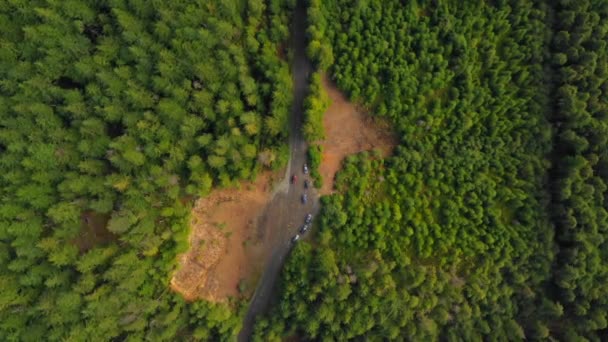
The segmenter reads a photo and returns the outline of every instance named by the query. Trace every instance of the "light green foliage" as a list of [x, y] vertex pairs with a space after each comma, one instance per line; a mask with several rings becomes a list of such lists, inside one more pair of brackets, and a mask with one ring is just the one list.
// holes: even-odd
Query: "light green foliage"
[[304, 107], [305, 121], [303, 127], [303, 132], [306, 140], [312, 143], [325, 138], [325, 134], [323, 124], [323, 115], [330, 105], [331, 101], [328, 94], [323, 90], [322, 83], [321, 73], [317, 71], [318, 72], [313, 73], [310, 79], [309, 91], [304, 103]]
[[[133, 340], [167, 341], [201, 339], [215, 341], [232, 340], [240, 324], [238, 303], [215, 305], [203, 303], [187, 304], [169, 289], [169, 279], [176, 264], [176, 254], [186, 248], [189, 206], [185, 195], [205, 195], [216, 185], [226, 185], [257, 174], [261, 150], [275, 156], [266, 166], [278, 168], [285, 160], [287, 124], [292, 94], [288, 62], [277, 53], [288, 38], [288, 24], [293, 3], [250, 0], [207, 1], [69, 0], [0, 1], [0, 194], [0, 341], [88, 341]], [[109, 216], [107, 228], [83, 229], [83, 213], [91, 210]], [[80, 246], [79, 242], [95, 240], [97, 234], [111, 236], [91, 248]]]
[[308, 159], [310, 163], [310, 172], [311, 176], [314, 180], [314, 184], [316, 188], [321, 188], [323, 183], [322, 175], [320, 174], [319, 169], [322, 158], [323, 146], [318, 144], [313, 144], [315, 145], [310, 146], [308, 150]]
[[328, 26], [328, 19], [331, 15], [324, 7], [325, 5], [322, 0], [308, 0], [308, 5], [307, 14], [308, 24], [307, 33], [309, 37], [309, 41], [307, 49], [307, 53], [309, 57], [316, 65], [321, 70], [327, 70], [334, 62], [334, 55], [331, 47], [332, 43], [328, 38], [328, 30], [333, 29]]
[[325, 133], [323, 123], [323, 115], [329, 107], [331, 103], [329, 96], [322, 87], [322, 75], [320, 71], [315, 71], [310, 78], [308, 94], [304, 102], [304, 123], [302, 128], [304, 136], [309, 144], [308, 157], [310, 164], [311, 177], [314, 179], [315, 187], [320, 188], [323, 182], [321, 174], [319, 172], [319, 167], [321, 162], [322, 146], [318, 143], [325, 138]]

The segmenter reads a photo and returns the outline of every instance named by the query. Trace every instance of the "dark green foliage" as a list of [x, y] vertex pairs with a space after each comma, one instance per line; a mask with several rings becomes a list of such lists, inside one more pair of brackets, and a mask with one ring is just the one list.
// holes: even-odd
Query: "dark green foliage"
[[[600, 1], [582, 1], [559, 1], [557, 6], [553, 44], [553, 60], [556, 65], [555, 80], [555, 92], [556, 102], [554, 120], [557, 131], [552, 183], [554, 206], [554, 217], [557, 228], [557, 242], [560, 248], [554, 272], [554, 284], [557, 289], [557, 297], [561, 303], [568, 321], [561, 324], [558, 331], [563, 338], [572, 340], [584, 338], [591, 340], [605, 339], [608, 326], [608, 239], [608, 201], [606, 195], [608, 188], [608, 56], [606, 48], [608, 41], [608, 3]], [[604, 332], [603, 338], [597, 335], [598, 330]]]
[[[554, 228], [550, 218], [549, 166], [553, 142], [547, 65], [561, 64], [564, 58], [549, 55], [551, 9], [541, 2], [512, 0], [492, 2], [472, 1], [335, 1], [311, 2], [312, 40], [331, 48], [335, 62], [330, 70], [339, 87], [375, 114], [389, 118], [402, 140], [393, 157], [385, 159], [366, 153], [348, 158], [336, 179], [337, 194], [323, 198], [315, 246], [300, 244], [288, 261], [282, 277], [281, 303], [257, 325], [255, 335], [259, 341], [295, 334], [310, 340], [370, 340], [459, 341], [540, 339], [559, 335], [560, 323], [564, 319], [564, 305], [547, 293], [555, 255]], [[311, 56], [321, 65], [318, 46], [311, 46]]]
[[[181, 1], [93, 0], [39, 1], [4, 1], [0, 3], [0, 173], [0, 341], [72, 340], [77, 341], [137, 340], [230, 340], [240, 323], [236, 305], [188, 304], [170, 290], [168, 282], [176, 263], [176, 254], [185, 249], [189, 208], [185, 195], [206, 195], [213, 186], [231, 184], [234, 180], [255, 177], [261, 161], [274, 168], [284, 166], [288, 115], [291, 107], [291, 80], [288, 64], [276, 53], [287, 38], [290, 3], [255, 1]], [[84, 223], [82, 213], [91, 211], [106, 215], [112, 238], [90, 249], [77, 245]], [[262, 159], [262, 152], [275, 158]]]

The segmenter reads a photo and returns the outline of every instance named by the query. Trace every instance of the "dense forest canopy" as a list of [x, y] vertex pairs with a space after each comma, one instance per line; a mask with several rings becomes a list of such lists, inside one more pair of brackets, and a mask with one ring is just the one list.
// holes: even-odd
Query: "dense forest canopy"
[[606, 283], [608, 268], [606, 193], [607, 188], [608, 59], [608, 3], [604, 1], [381, 1], [309, 0], [309, 53], [319, 68], [329, 68], [329, 74], [352, 99], [393, 122], [402, 140], [394, 155], [385, 159], [369, 152], [348, 158], [335, 184], [340, 193], [324, 198], [314, 245], [301, 243], [291, 255], [283, 274], [280, 303], [256, 327], [255, 340], [276, 340], [293, 334], [312, 340], [342, 340], [361, 338], [372, 340], [447, 340], [524, 339], [605, 340], [608, 336]]
[[560, 1], [556, 9], [555, 30], [552, 43], [555, 89], [554, 123], [557, 128], [554, 153], [556, 162], [552, 169], [553, 213], [557, 229], [556, 241], [559, 247], [553, 278], [556, 289], [555, 297], [562, 303], [567, 319], [558, 323], [564, 326], [556, 329], [565, 339], [574, 340], [582, 338], [608, 340], [608, 167], [608, 49], [608, 1]]
[[[608, 2], [603, 0], [508, 0], [486, 1], [308, 0], [308, 53], [318, 70], [311, 75], [303, 130], [310, 143], [323, 138], [322, 115], [329, 104], [320, 80], [324, 70], [354, 102], [391, 122], [401, 142], [389, 158], [370, 151], [347, 158], [335, 181], [337, 193], [322, 199], [322, 210], [315, 222], [313, 243], [298, 243], [283, 270], [279, 303], [256, 324], [254, 340], [274, 341], [294, 334], [308, 340], [430, 340], [541, 339], [602, 341], [608, 339], [608, 39]], [[12, 0], [0, 2], [0, 340], [5, 341], [234, 340], [245, 303], [186, 302], [168, 287], [177, 254], [186, 248], [191, 200], [241, 179], [253, 179], [262, 168], [282, 168], [288, 159], [287, 130], [293, 95], [287, 41], [295, 0], [150, 0]], [[313, 172], [322, 160], [319, 145], [308, 151]]]
[[291, 100], [291, 79], [285, 51], [292, 1], [246, 1], [37, 0], [0, 2], [0, 174], [0, 340], [9, 341], [71, 340], [75, 341], [142, 340], [230, 339], [239, 327], [238, 304], [216, 305], [200, 302], [188, 304], [167, 288], [177, 253], [185, 248], [191, 196], [206, 195], [213, 186], [226, 186], [238, 179], [253, 178], [261, 167], [282, 167], [288, 155], [285, 144]]

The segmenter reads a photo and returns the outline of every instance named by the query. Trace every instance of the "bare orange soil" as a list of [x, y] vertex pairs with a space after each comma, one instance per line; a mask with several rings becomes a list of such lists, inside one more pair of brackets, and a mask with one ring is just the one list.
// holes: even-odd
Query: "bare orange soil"
[[193, 210], [191, 222], [190, 247], [187, 252], [179, 256], [179, 266], [171, 281], [172, 289], [182, 294], [187, 300], [202, 299], [214, 302], [224, 302], [227, 298], [239, 296], [239, 284], [242, 280], [251, 287], [254, 279], [260, 272], [263, 261], [270, 248], [264, 245], [264, 241], [256, 236], [257, 219], [270, 199], [273, 179], [280, 176], [269, 171], [259, 175], [255, 182], [243, 182], [238, 189], [216, 189], [208, 196], [197, 201]]
[[[271, 198], [273, 179], [281, 178], [283, 175], [266, 172], [259, 176], [256, 182], [245, 182], [237, 189], [216, 189], [208, 196], [197, 201], [192, 213], [190, 247], [187, 252], [179, 256], [179, 266], [171, 281], [172, 289], [180, 293], [188, 300], [203, 299], [214, 302], [223, 302], [229, 297], [239, 297], [239, 285], [243, 280], [247, 286], [246, 292], [252, 292], [255, 285], [255, 278], [261, 274], [263, 263], [267, 258], [272, 246], [273, 240], [259, 236], [258, 218]], [[397, 142], [389, 126], [373, 119], [347, 100], [341, 92], [325, 77], [323, 85], [333, 102], [325, 114], [323, 122], [327, 139], [320, 142], [324, 149], [320, 169], [324, 182], [321, 194], [332, 193], [334, 176], [339, 169], [344, 158], [348, 155], [367, 150], [379, 149], [383, 155], [388, 155]]]
[[365, 114], [345, 97], [325, 75], [323, 81], [323, 86], [332, 101], [331, 105], [325, 113], [323, 119], [326, 139], [321, 142], [323, 153], [319, 171], [323, 179], [323, 185], [319, 192], [323, 195], [332, 193], [335, 174], [340, 169], [343, 159], [348, 155], [368, 150], [379, 149], [384, 157], [389, 155], [396, 144], [397, 140], [388, 124]]

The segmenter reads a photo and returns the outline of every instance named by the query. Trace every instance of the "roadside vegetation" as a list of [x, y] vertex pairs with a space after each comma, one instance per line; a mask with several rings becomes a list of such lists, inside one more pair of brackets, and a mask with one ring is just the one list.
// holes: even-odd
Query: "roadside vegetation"
[[305, 116], [305, 121], [303, 129], [305, 139], [309, 144], [308, 156], [311, 166], [311, 176], [314, 180], [315, 188], [321, 188], [323, 184], [323, 179], [319, 171], [319, 167], [322, 159], [323, 147], [318, 142], [325, 138], [325, 134], [323, 124], [323, 115], [329, 107], [331, 103], [329, 97], [322, 87], [322, 75], [331, 63], [331, 60], [323, 61], [326, 63], [319, 63], [322, 52], [331, 53], [331, 49], [329, 45], [325, 45], [318, 43], [317, 37], [322, 35], [322, 32], [317, 32], [314, 22], [309, 18], [321, 18], [317, 13], [320, 9], [320, 2], [313, 0], [308, 2], [307, 7], [307, 16], [308, 20], [307, 35], [307, 54], [309, 58], [313, 63], [314, 71], [309, 81], [309, 92], [304, 104]]
[[304, 105], [305, 121], [303, 127], [304, 136], [306, 140], [312, 143], [317, 142], [325, 138], [325, 131], [323, 125], [323, 113], [327, 110], [331, 103], [328, 95], [324, 90], [322, 86], [322, 76], [321, 72], [317, 71], [311, 75], [310, 79], [308, 95], [305, 100]]
[[[289, 150], [285, 144], [292, 97], [292, 84], [285, 49], [293, 1], [138, 1], [134, 0], [72, 1], [1, 1], [0, 8], [0, 173], [0, 340], [9, 341], [72, 340], [76, 341], [137, 340], [230, 340], [240, 327], [239, 304], [217, 305], [204, 302], [187, 303], [169, 289], [169, 280], [176, 265], [176, 255], [187, 247], [188, 221], [193, 197], [207, 195], [212, 187], [232, 185], [238, 179], [253, 179], [263, 167], [277, 168], [285, 165]], [[83, 232], [99, 232], [91, 217], [107, 220], [108, 235], [98, 241], [86, 241]]]
[[322, 158], [323, 148], [319, 142], [325, 138], [325, 132], [323, 124], [323, 115], [327, 110], [331, 103], [329, 96], [322, 87], [322, 72], [317, 70], [311, 76], [309, 82], [309, 88], [307, 96], [304, 102], [304, 123], [302, 129], [306, 140], [309, 144], [308, 153], [308, 157], [310, 164], [310, 168], [311, 176], [314, 180], [316, 188], [321, 188], [323, 181], [321, 174], [319, 172], [319, 168]]
[[385, 339], [440, 340], [529, 339], [601, 340], [608, 326], [605, 278], [608, 271], [606, 182], [608, 178], [608, 111], [607, 32], [608, 5], [598, 1], [430, 1], [309, 1], [310, 53], [316, 63], [329, 68], [331, 77], [351, 99], [392, 122], [402, 141], [389, 159], [366, 153], [348, 157], [334, 183], [339, 193], [323, 198], [315, 244], [301, 243], [294, 249], [283, 272], [279, 304], [255, 326], [255, 341], [277, 341], [292, 334], [309, 340]]

